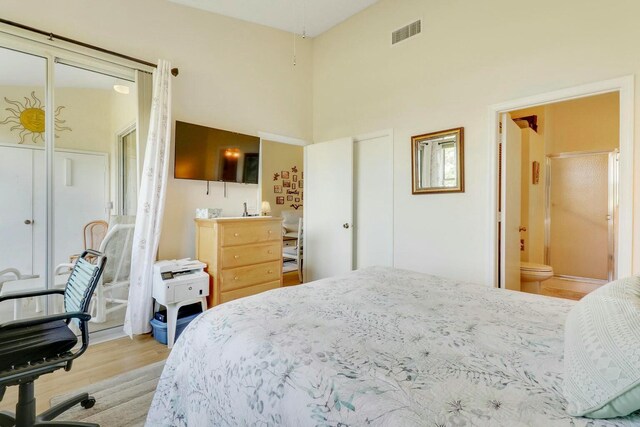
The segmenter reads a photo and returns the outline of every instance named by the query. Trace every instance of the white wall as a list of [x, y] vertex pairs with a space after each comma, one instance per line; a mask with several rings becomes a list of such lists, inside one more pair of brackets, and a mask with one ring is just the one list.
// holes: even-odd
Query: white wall
[[[160, 57], [171, 60], [182, 72], [174, 81], [174, 118], [255, 135], [260, 131], [317, 141], [367, 133], [380, 129], [394, 128], [395, 198], [395, 257], [397, 266], [489, 284], [494, 267], [490, 262], [489, 227], [494, 209], [490, 202], [489, 153], [487, 107], [496, 103], [568, 87], [640, 72], [640, 56], [633, 53], [640, 35], [637, 0], [585, 4], [579, 0], [540, 0], [525, 10], [508, 0], [463, 1], [383, 0], [317, 38], [298, 42], [298, 67], [291, 66], [292, 39], [290, 34], [157, 0], [59, 1], [3, 0], [1, 17], [51, 31], [152, 61]], [[456, 127], [465, 126], [466, 193], [411, 196], [410, 135]], [[192, 218], [195, 207], [215, 205], [237, 214], [249, 188], [230, 186], [229, 199], [222, 199], [220, 184], [212, 184], [213, 195], [206, 197], [203, 183], [170, 180], [161, 258], [193, 255]], [[424, 18], [423, 34], [391, 48], [390, 32], [418, 18]], [[640, 236], [640, 173], [635, 173], [635, 236]], [[634, 272], [640, 271], [640, 245], [637, 237], [634, 243]], [[636, 124], [636, 140], [640, 140], [640, 125]], [[636, 160], [640, 159], [640, 149], [636, 149]]]
[[[180, 75], [173, 82], [173, 111], [174, 119], [255, 135], [260, 131], [311, 140], [311, 40], [297, 40], [297, 67], [292, 66], [292, 34], [159, 0], [114, 0], [104, 1], [62, 0], [47, 2], [35, 0], [2, 0], [2, 18], [22, 23], [153, 62], [160, 58], [168, 59], [180, 69]], [[255, 201], [256, 186], [229, 185], [228, 198], [222, 197], [222, 184], [213, 183], [211, 196], [206, 196], [205, 183], [169, 179], [165, 222], [159, 256], [163, 258], [192, 256], [194, 252], [193, 218], [196, 207], [222, 207], [226, 214], [240, 214], [243, 201], [251, 197]]]
[[[489, 227], [495, 210], [490, 201], [490, 175], [488, 106], [523, 97], [640, 72], [640, 56], [634, 54], [640, 31], [636, 21], [640, 9], [636, 0], [622, 0], [606, 3], [590, 2], [588, 6], [581, 0], [541, 0], [525, 9], [507, 0], [465, 1], [383, 0], [314, 40], [313, 96], [314, 140], [320, 141], [365, 133], [384, 128], [393, 128], [395, 141], [395, 258], [396, 266], [489, 284], [495, 267], [490, 262], [492, 236]], [[465, 126], [466, 193], [411, 196], [410, 136], [458, 126]], [[391, 48], [390, 32], [418, 18], [423, 18], [423, 34]], [[640, 217], [640, 173], [635, 173], [635, 211], [634, 272], [640, 272]], [[636, 141], [640, 140], [640, 124], [636, 118]], [[635, 148], [636, 162], [640, 157], [640, 148]]]

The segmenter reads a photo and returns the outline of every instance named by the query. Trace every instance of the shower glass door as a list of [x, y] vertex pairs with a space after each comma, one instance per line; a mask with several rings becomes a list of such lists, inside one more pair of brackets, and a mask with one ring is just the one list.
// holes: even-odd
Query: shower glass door
[[614, 279], [614, 227], [616, 199], [616, 153], [601, 152], [597, 153], [569, 153], [548, 157], [548, 189], [546, 262], [553, 267], [555, 276], [573, 278], [584, 278], [605, 281]]

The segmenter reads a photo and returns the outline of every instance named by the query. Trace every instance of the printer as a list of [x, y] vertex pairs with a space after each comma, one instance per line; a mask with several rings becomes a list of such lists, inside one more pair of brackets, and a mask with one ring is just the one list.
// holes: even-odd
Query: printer
[[153, 281], [153, 297], [157, 303], [166, 306], [170, 304], [177, 304], [183, 301], [196, 299], [205, 297], [209, 295], [209, 276], [204, 270], [207, 265], [199, 261], [186, 258], [187, 259], [158, 261], [154, 264]]

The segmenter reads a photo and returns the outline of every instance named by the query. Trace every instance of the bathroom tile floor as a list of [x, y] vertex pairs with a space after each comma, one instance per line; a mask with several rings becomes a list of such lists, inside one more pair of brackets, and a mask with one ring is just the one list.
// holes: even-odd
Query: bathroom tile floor
[[577, 281], [554, 277], [543, 282], [542, 281], [540, 294], [555, 297], [575, 300], [579, 300], [589, 293], [599, 288], [601, 285], [597, 284]]

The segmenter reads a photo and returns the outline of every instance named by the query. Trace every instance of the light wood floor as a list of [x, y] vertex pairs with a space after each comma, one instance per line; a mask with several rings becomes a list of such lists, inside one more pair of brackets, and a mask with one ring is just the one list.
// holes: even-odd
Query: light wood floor
[[283, 276], [283, 286], [292, 286], [300, 284], [299, 276], [298, 275], [297, 271], [293, 272], [284, 273]]
[[[49, 408], [50, 398], [72, 392], [77, 389], [165, 359], [170, 352], [166, 346], [159, 343], [149, 335], [142, 335], [133, 339], [125, 338], [118, 339], [90, 346], [86, 353], [76, 360], [71, 371], [67, 372], [60, 370], [48, 375], [43, 376], [35, 382], [37, 409], [39, 413]], [[0, 411], [15, 411], [18, 387], [9, 387], [0, 405]], [[291, 286], [300, 284], [297, 272], [283, 274], [283, 286]]]
[[568, 280], [554, 277], [541, 283], [541, 287], [540, 294], [555, 297], [576, 300], [580, 300], [589, 293], [599, 288], [601, 285], [591, 283]]
[[[50, 398], [72, 392], [77, 389], [168, 358], [169, 351], [167, 347], [159, 343], [149, 335], [136, 336], [133, 340], [127, 337], [89, 346], [86, 353], [74, 361], [71, 371], [59, 370], [51, 374], [45, 375], [35, 381], [37, 409], [39, 413], [49, 408]], [[7, 389], [6, 393], [0, 405], [0, 410], [15, 411], [18, 387], [14, 386]]]

